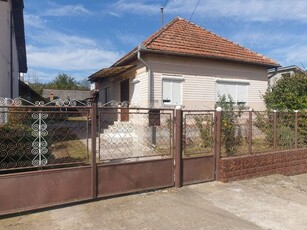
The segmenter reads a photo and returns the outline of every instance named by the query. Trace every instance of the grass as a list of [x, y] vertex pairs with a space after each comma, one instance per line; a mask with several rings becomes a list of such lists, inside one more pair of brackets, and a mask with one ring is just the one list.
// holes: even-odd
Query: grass
[[204, 147], [200, 144], [195, 143], [192, 145], [187, 145], [184, 151], [184, 154], [185, 156], [194, 157], [201, 155], [209, 156], [214, 154], [214, 150], [212, 145], [212, 147]]
[[83, 161], [88, 159], [88, 151], [86, 145], [79, 140], [67, 140], [69, 141], [64, 141], [52, 144], [49, 149], [52, 155], [55, 159], [66, 158]]
[[81, 116], [77, 117], [69, 117], [68, 116], [67, 121], [87, 121], [88, 119], [88, 117], [86, 116]]

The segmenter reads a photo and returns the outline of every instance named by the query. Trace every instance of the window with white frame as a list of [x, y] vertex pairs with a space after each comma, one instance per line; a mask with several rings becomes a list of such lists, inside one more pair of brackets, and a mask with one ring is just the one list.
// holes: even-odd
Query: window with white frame
[[132, 94], [131, 100], [131, 104], [135, 106], [139, 106], [140, 104], [140, 81], [138, 80], [134, 80], [132, 81], [133, 85]]
[[181, 105], [182, 103], [182, 86], [183, 78], [168, 78], [166, 77], [162, 79], [162, 98], [163, 104], [170, 105]]
[[246, 105], [248, 102], [248, 89], [249, 83], [247, 82], [242, 82], [222, 81], [218, 81], [216, 82], [217, 100], [218, 100], [220, 96], [225, 95], [227, 96], [227, 100], [228, 99], [228, 95], [230, 95], [235, 103], [239, 105]]

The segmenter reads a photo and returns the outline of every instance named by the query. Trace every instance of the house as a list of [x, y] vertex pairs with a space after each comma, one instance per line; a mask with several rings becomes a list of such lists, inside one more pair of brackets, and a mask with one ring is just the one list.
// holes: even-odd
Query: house
[[[45, 102], [48, 101], [44, 98], [38, 93], [34, 90], [25, 82], [21, 80], [19, 80], [19, 97], [20, 97], [24, 99], [29, 102], [35, 103], [37, 101], [43, 101]], [[22, 103], [26, 104], [25, 101]]]
[[173, 107], [180, 104], [187, 109], [213, 109], [219, 96], [225, 94], [230, 94], [237, 104], [243, 104], [257, 110], [266, 108], [260, 96], [266, 91], [268, 85], [267, 76], [267, 69], [280, 66], [275, 61], [236, 44], [184, 19], [177, 17], [152, 35], [110, 67], [102, 69], [88, 77], [99, 88], [99, 100], [103, 103], [107, 103], [112, 100], [129, 102], [130, 106], [151, 107]]
[[92, 97], [91, 92], [92, 91], [71, 90], [67, 90], [49, 89], [43, 89], [42, 93], [42, 97], [51, 101], [58, 99], [67, 100], [74, 100], [83, 101]]
[[20, 73], [27, 73], [27, 65], [26, 52], [25, 39], [24, 24], [23, 11], [24, 5], [23, 0], [1, 0], [0, 3], [0, 69], [0, 97], [7, 98], [15, 98], [19, 96], [19, 81]]
[[277, 81], [283, 77], [288, 77], [296, 73], [304, 73], [305, 71], [297, 66], [295, 65], [290, 65], [292, 66], [281, 67], [270, 69], [268, 71], [269, 87], [275, 86], [274, 85]]

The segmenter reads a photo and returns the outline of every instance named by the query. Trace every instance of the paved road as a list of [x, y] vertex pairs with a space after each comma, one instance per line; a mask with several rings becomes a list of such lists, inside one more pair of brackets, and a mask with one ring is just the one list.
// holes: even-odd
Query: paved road
[[45, 229], [216, 229], [273, 229], [302, 230], [307, 229], [307, 174], [290, 177], [278, 175], [224, 184], [219, 182], [207, 183], [189, 186], [179, 189], [174, 188], [141, 194], [125, 196], [78, 205], [9, 218], [0, 220], [0, 229], [20, 229], [24, 230]]

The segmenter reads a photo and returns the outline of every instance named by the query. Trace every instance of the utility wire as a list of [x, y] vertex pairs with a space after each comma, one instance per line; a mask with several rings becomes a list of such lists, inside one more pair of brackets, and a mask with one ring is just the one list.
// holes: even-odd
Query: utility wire
[[166, 0], [164, 5], [163, 8], [165, 8], [168, 3], [169, 0]]
[[192, 18], [200, 2], [200, 0], [198, 0], [192, 13], [189, 19], [190, 22]]

